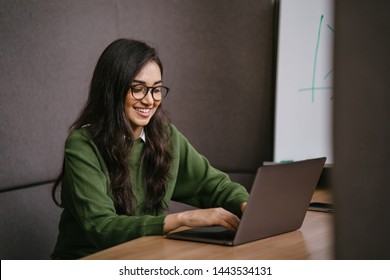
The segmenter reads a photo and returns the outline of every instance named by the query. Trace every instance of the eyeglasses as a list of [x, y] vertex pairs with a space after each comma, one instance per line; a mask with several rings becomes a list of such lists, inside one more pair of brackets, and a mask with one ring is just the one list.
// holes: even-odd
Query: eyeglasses
[[160, 101], [165, 98], [170, 90], [168, 87], [163, 86], [149, 87], [145, 85], [141, 84], [136, 84], [138, 85], [131, 85], [130, 87], [131, 93], [134, 99], [138, 100], [142, 100], [148, 93], [150, 89], [151, 91], [152, 96], [155, 101]]

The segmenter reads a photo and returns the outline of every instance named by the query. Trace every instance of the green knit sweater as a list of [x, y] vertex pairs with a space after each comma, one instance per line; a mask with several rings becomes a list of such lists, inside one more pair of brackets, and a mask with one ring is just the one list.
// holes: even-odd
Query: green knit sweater
[[[140, 205], [145, 198], [145, 192], [143, 186], [142, 171], [139, 166], [144, 144], [143, 140], [139, 139], [135, 142], [130, 156], [131, 172], [132, 176], [131, 183], [138, 205], [136, 213], [131, 216], [117, 214], [114, 205], [110, 188], [110, 180], [107, 169], [102, 157], [88, 132], [88, 128], [82, 128], [71, 133], [65, 144], [64, 177], [62, 182], [61, 195], [63, 210], [59, 226], [59, 234], [52, 258], [57, 259], [77, 259], [109, 247], [146, 235], [163, 235], [164, 220], [167, 214], [162, 211], [154, 215], [146, 215]], [[171, 178], [168, 184], [164, 200], [168, 204], [171, 199], [201, 208], [222, 207], [240, 216], [240, 205], [247, 200], [248, 194], [244, 187], [238, 184], [231, 182], [226, 174], [212, 167], [207, 160], [196, 151], [187, 140], [176, 128], [172, 125], [172, 138], [174, 159], [171, 170]]]

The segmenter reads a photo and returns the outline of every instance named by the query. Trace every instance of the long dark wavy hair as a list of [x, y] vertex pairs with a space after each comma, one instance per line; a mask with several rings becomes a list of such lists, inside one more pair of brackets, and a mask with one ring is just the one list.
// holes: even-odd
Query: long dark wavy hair
[[[117, 213], [130, 215], [135, 212], [136, 202], [130, 183], [131, 171], [129, 167], [129, 146], [131, 149], [133, 142], [133, 129], [125, 112], [125, 99], [130, 87], [131, 83], [146, 63], [152, 61], [158, 64], [162, 76], [163, 72], [162, 64], [155, 49], [143, 42], [129, 39], [118, 39], [109, 45], [104, 51], [97, 62], [90, 85], [88, 100], [76, 121], [70, 126], [70, 132], [87, 125], [89, 131], [107, 166], [111, 182], [111, 187]], [[170, 137], [170, 120], [160, 105], [144, 130], [147, 137], [144, 148], [141, 163], [144, 173], [144, 186], [147, 194], [146, 199], [142, 204], [145, 212], [152, 214], [167, 207], [163, 202], [172, 161]], [[52, 197], [57, 205], [62, 206], [56, 197], [56, 191], [60, 184], [66, 171], [63, 164], [62, 171], [55, 182], [52, 191]]]

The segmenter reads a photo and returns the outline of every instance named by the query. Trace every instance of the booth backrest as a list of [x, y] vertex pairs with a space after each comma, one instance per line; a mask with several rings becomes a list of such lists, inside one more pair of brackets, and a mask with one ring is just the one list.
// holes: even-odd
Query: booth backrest
[[231, 175], [232, 179], [250, 188], [256, 168], [264, 161], [272, 159], [273, 119], [274, 4], [272, 0], [234, 0], [98, 1], [93, 0], [49, 1], [1, 1], [0, 12], [0, 149], [3, 161], [0, 165], [0, 210], [1, 214], [0, 247], [0, 259], [48, 259], [55, 242], [60, 212], [49, 197], [53, 179], [58, 175], [62, 164], [63, 146], [69, 126], [75, 119], [87, 97], [88, 88], [93, 69], [100, 54], [109, 43], [120, 37], [134, 38], [146, 41], [158, 49], [164, 65], [164, 83], [172, 89], [163, 105], [170, 113], [173, 122], [199, 151], [207, 157], [213, 165]]

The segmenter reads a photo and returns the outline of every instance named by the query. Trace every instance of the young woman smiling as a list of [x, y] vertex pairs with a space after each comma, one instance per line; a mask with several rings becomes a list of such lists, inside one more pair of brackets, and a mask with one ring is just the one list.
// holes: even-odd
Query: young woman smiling
[[[169, 92], [169, 88], [163, 85], [163, 67], [155, 50], [143, 42], [129, 39], [118, 39], [109, 45], [99, 58], [91, 81], [88, 99], [79, 116], [70, 129], [70, 133], [65, 143], [63, 168], [53, 188], [53, 199], [63, 210], [59, 226], [59, 233], [54, 251], [51, 257], [55, 259], [76, 259], [109, 247], [146, 235], [161, 235], [183, 226], [205, 226], [220, 225], [232, 230], [237, 228], [240, 216], [245, 207], [248, 194], [244, 187], [231, 181], [226, 174], [212, 167], [206, 159], [198, 153], [170, 121], [160, 105]], [[178, 201], [198, 207], [199, 209], [170, 214], [166, 211], [170, 200]], [[61, 186], [61, 198], [59, 202], [56, 197], [58, 187]]]

